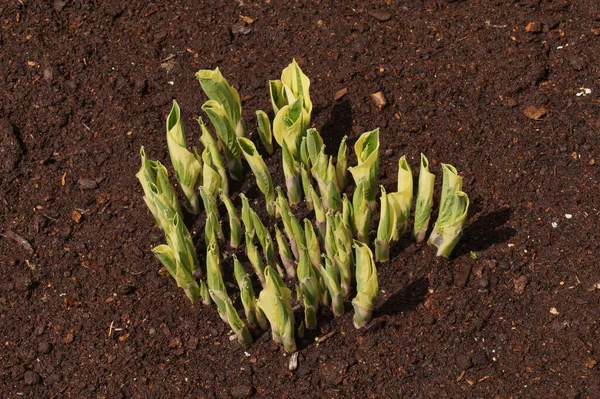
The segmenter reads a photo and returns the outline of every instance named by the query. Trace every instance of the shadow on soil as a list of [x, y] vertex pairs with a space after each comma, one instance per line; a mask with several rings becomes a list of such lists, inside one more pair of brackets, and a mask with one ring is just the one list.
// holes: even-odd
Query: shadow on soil
[[391, 316], [404, 312], [412, 311], [420, 304], [424, 302], [429, 288], [429, 280], [425, 278], [419, 278], [411, 283], [407, 286], [399, 290], [390, 296], [376, 311], [374, 316], [388, 315]]
[[509, 227], [503, 227], [510, 219], [512, 212], [509, 207], [488, 213], [479, 217], [472, 223], [465, 227], [463, 239], [459, 242], [452, 257], [459, 257], [472, 251], [476, 252], [484, 250], [495, 244], [504, 243], [516, 234], [516, 230]]
[[353, 112], [349, 100], [344, 100], [335, 103], [331, 111], [329, 118], [320, 131], [327, 149], [327, 153], [336, 156], [338, 149], [343, 137], [350, 134], [352, 131]]

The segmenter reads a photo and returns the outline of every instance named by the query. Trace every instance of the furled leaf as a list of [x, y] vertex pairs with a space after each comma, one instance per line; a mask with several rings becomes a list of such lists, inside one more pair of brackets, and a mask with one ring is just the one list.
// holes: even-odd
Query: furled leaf
[[191, 213], [196, 214], [199, 212], [199, 200], [195, 189], [195, 185], [202, 170], [202, 166], [194, 153], [190, 152], [187, 148], [183, 125], [180, 115], [180, 109], [176, 101], [173, 101], [173, 105], [170, 113], [167, 119], [167, 141], [170, 157], [175, 170], [176, 178], [181, 187], [186, 199], [186, 207]]
[[273, 138], [271, 127], [271, 124], [268, 117], [265, 112], [261, 110], [257, 110], [256, 115], [257, 119], [259, 136], [262, 143], [264, 147], [268, 154], [272, 155], [274, 151], [273, 142], [272, 144]]
[[362, 328], [371, 320], [372, 314], [379, 290], [378, 285], [377, 272], [372, 252], [367, 245], [359, 241], [355, 241], [354, 244], [356, 255], [356, 269], [357, 295], [352, 301], [355, 312], [353, 321], [356, 328]]
[[435, 245], [438, 249], [437, 256], [449, 257], [452, 251], [462, 236], [463, 226], [468, 212], [469, 200], [468, 195], [461, 191], [463, 178], [458, 175], [456, 170], [453, 166], [446, 164], [442, 164], [443, 174], [442, 191], [439, 214], [433, 230], [428, 241], [429, 245]]
[[239, 145], [246, 160], [250, 166], [252, 171], [255, 176], [258, 187], [261, 191], [264, 194], [267, 206], [267, 210], [270, 215], [275, 215], [275, 193], [271, 175], [262, 157], [258, 152], [254, 144], [249, 140], [245, 138], [239, 138], [238, 141]]
[[431, 209], [433, 202], [434, 187], [435, 175], [429, 171], [429, 162], [425, 155], [421, 154], [420, 170], [419, 175], [417, 199], [416, 200], [414, 225], [413, 234], [417, 243], [420, 243], [424, 241], [430, 218]]
[[358, 162], [356, 166], [348, 168], [358, 186], [360, 181], [364, 181], [364, 196], [370, 208], [374, 211], [375, 205], [375, 201], [378, 171], [379, 167], [379, 128], [369, 132], [363, 133], [357, 141], [354, 147]]
[[268, 320], [271, 326], [273, 338], [276, 342], [282, 342], [286, 350], [291, 353], [296, 351], [296, 345], [294, 337], [294, 317], [291, 302], [291, 291], [286, 287], [281, 278], [275, 270], [268, 266], [265, 270], [266, 285], [259, 295], [257, 303], [259, 307], [264, 313]]

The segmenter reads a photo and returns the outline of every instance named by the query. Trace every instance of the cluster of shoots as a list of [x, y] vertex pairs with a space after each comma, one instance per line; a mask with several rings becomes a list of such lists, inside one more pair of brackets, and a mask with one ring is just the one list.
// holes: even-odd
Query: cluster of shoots
[[[382, 185], [378, 202], [379, 128], [362, 134], [354, 145], [357, 164], [348, 168], [346, 136], [341, 142], [335, 157], [327, 154], [322, 137], [316, 129], [310, 127], [312, 107], [309, 91], [310, 81], [294, 60], [282, 73], [281, 79], [268, 82], [274, 120], [263, 111], [256, 111], [259, 137], [265, 154], [274, 155], [273, 137], [281, 151], [286, 190], [274, 186], [272, 177], [257, 146], [247, 137], [239, 96], [218, 70], [202, 70], [195, 74], [209, 99], [202, 107], [212, 125], [216, 139], [200, 117], [199, 121], [203, 150], [188, 149], [179, 107], [175, 101], [167, 120], [167, 144], [176, 179], [183, 195], [185, 208], [191, 214], [204, 213], [205, 268], [200, 266], [190, 232], [183, 222], [183, 213], [165, 167], [160, 162], [148, 160], [143, 146], [141, 150], [142, 166], [137, 176], [143, 188], [145, 202], [165, 235], [166, 243], [152, 250], [191, 301], [215, 305], [221, 318], [228, 324], [241, 344], [248, 347], [252, 342], [251, 329], [271, 329], [272, 338], [290, 352], [296, 351], [296, 333], [317, 328], [319, 308], [329, 307], [336, 317], [343, 315], [345, 301], [351, 301], [354, 311], [353, 323], [357, 329], [366, 326], [371, 320], [379, 289], [376, 263], [389, 261], [391, 245], [409, 232], [411, 209], [413, 205], [413, 176], [405, 155], [399, 159], [397, 191], [388, 193]], [[449, 256], [461, 236], [469, 204], [467, 195], [462, 190], [462, 179], [451, 165], [442, 164], [443, 180], [439, 214], [427, 243], [437, 247], [439, 256]], [[422, 154], [412, 234], [419, 245], [424, 242], [432, 210], [435, 176], [430, 172], [427, 158]], [[268, 218], [262, 220], [243, 193], [236, 196], [229, 192], [229, 178], [240, 181], [243, 177], [246, 163], [264, 197]], [[231, 259], [245, 318], [244, 322], [235, 307], [224, 282], [222, 262]], [[294, 302], [301, 304], [304, 310], [303, 320], [298, 327], [294, 317]], [[299, 220], [297, 216], [302, 205], [315, 218]], [[350, 198], [346, 192], [349, 188], [348, 171], [352, 176], [355, 187]], [[376, 224], [376, 237], [371, 237], [370, 226]], [[251, 266], [252, 274], [246, 272], [243, 262]]]

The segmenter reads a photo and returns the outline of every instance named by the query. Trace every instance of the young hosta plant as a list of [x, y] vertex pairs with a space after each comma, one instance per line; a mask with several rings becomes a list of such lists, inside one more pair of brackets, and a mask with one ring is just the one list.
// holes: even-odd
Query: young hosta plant
[[249, 238], [254, 239], [255, 233], [255, 229], [253, 225], [253, 216], [252, 218], [253, 211], [250, 205], [247, 197], [242, 193], [240, 193], [240, 197], [242, 202], [241, 216], [244, 226], [246, 233], [251, 237]]
[[144, 193], [143, 199], [154, 217], [156, 222], [167, 236], [171, 229], [172, 224], [171, 220], [175, 214], [181, 214], [180, 206], [173, 188], [168, 179], [168, 173], [166, 169], [160, 162], [149, 160], [146, 155], [144, 147], [141, 147], [140, 152], [142, 163], [141, 169], [136, 175], [142, 186]]
[[275, 231], [279, 254], [287, 275], [290, 278], [295, 278], [296, 276], [294, 257], [287, 240], [284, 236], [276, 224], [275, 226]]
[[246, 255], [252, 266], [263, 287], [264, 287], [266, 283], [264, 273], [265, 266], [261, 256], [252, 239], [248, 233], [245, 234], [246, 244]]
[[321, 266], [321, 253], [319, 241], [316, 235], [311, 220], [304, 218], [304, 227], [305, 239], [306, 245], [310, 260], [315, 267], [320, 268]]
[[312, 170], [318, 185], [321, 196], [323, 206], [325, 210], [341, 210], [341, 198], [337, 180], [336, 170], [331, 156], [326, 156], [324, 152], [324, 148], [322, 148], [316, 163], [313, 167]]
[[442, 163], [443, 175], [442, 190], [439, 214], [433, 230], [428, 240], [428, 244], [438, 247], [437, 256], [449, 257], [452, 251], [462, 236], [463, 226], [468, 212], [469, 200], [468, 195], [461, 191], [463, 178], [458, 175], [456, 169], [451, 165]]
[[281, 147], [285, 141], [293, 158], [297, 163], [301, 162], [300, 151], [301, 141], [310, 120], [310, 116], [303, 107], [303, 97], [297, 98], [290, 105], [286, 105], [282, 108], [277, 113], [273, 122], [273, 135], [275, 139]]
[[391, 206], [393, 208], [396, 219], [396, 224], [393, 236], [393, 240], [398, 240], [405, 234], [408, 229], [408, 220], [410, 216], [413, 194], [413, 182], [412, 173], [405, 156], [402, 156], [399, 161], [398, 166], [398, 192], [388, 194], [388, 198]]
[[241, 156], [235, 129], [228, 117], [225, 107], [221, 104], [213, 100], [208, 100], [201, 108], [205, 111], [214, 127], [218, 138], [224, 152], [228, 170], [230, 175], [234, 180], [238, 181], [243, 178], [243, 166], [241, 160]]
[[237, 312], [233, 306], [229, 297], [227, 294], [221, 271], [218, 249], [215, 244], [210, 244], [207, 250], [207, 281], [210, 295], [215, 304], [222, 319], [229, 324], [236, 336], [239, 342], [246, 347], [252, 343], [252, 338], [247, 328], [240, 318]]
[[314, 204], [313, 199], [311, 193], [312, 184], [310, 178], [309, 173], [305, 165], [303, 163], [300, 168], [302, 185], [306, 204], [308, 210], [314, 210]]
[[308, 330], [313, 329], [317, 327], [317, 314], [321, 296], [320, 289], [319, 272], [311, 262], [307, 248], [303, 246], [300, 249], [300, 257], [298, 265], [297, 274], [305, 312], [305, 325]]
[[[199, 186], [199, 190], [206, 212], [207, 216], [207, 220], [212, 219], [213, 223], [212, 227], [214, 230], [215, 235], [220, 242], [224, 242], [225, 238], [219, 218], [219, 213], [216, 201], [216, 197], [205, 189], [203, 186]], [[209, 236], [213, 236], [210, 233]]]
[[374, 211], [376, 206], [375, 199], [376, 196], [377, 178], [379, 167], [379, 150], [380, 146], [379, 139], [379, 128], [369, 132], [363, 133], [357, 141], [354, 147], [358, 162], [356, 166], [348, 168], [354, 179], [357, 185], [362, 181], [364, 182], [363, 194], [369, 207]]
[[334, 265], [331, 260], [326, 254], [322, 255], [325, 260], [325, 267], [319, 269], [319, 271], [330, 295], [331, 299], [332, 310], [335, 317], [341, 316], [344, 312], [344, 296], [341, 290], [340, 283], [340, 278], [338, 269]]
[[365, 244], [359, 241], [354, 241], [354, 245], [356, 253], [356, 268], [357, 296], [351, 301], [355, 311], [353, 322], [355, 327], [359, 329], [365, 327], [371, 319], [378, 293], [378, 283], [376, 267], [373, 259], [373, 255], [369, 247]]
[[[299, 245], [298, 240], [294, 232], [294, 225], [290, 216], [293, 215], [289, 206], [288, 202], [285, 197], [280, 187], [277, 187], [276, 190], [278, 194], [277, 200], [278, 213], [281, 218], [283, 223], [284, 231], [289, 240], [292, 253], [293, 253], [296, 260], [299, 259]], [[302, 239], [304, 238], [304, 234], [302, 234]]]
[[336, 164], [336, 174], [338, 186], [341, 192], [345, 189], [347, 184], [347, 147], [346, 143], [347, 139], [347, 135], [342, 138], [338, 152]]
[[308, 77], [303, 73], [300, 67], [294, 59], [282, 72], [281, 80], [269, 81], [269, 87], [273, 109], [275, 114], [279, 112], [281, 108], [292, 103], [298, 98], [302, 96], [303, 100], [302, 105], [308, 116], [307, 126], [310, 121], [310, 115], [312, 111], [312, 104], [309, 93], [310, 81]]
[[246, 135], [244, 123], [242, 119], [242, 110], [240, 98], [237, 90], [230, 86], [217, 67], [215, 70], [200, 70], [195, 74], [201, 85], [202, 89], [209, 99], [222, 105], [226, 112], [229, 122], [234, 128], [235, 132], [238, 137], [245, 137]]
[[233, 253], [234, 265], [234, 274], [239, 288], [241, 301], [244, 308], [246, 317], [249, 323], [259, 327], [265, 331], [268, 327], [267, 321], [263, 312], [257, 306], [255, 294], [251, 281], [248, 275], [247, 275], [237, 257]]
[[285, 181], [289, 203], [292, 207], [297, 208], [298, 205], [302, 198], [302, 193], [300, 185], [301, 176], [299, 176], [299, 171], [298, 164], [294, 159], [286, 142], [282, 142], [282, 162]]
[[195, 249], [188, 229], [180, 218], [179, 214], [175, 214], [170, 222], [172, 226], [168, 235], [168, 239], [169, 245], [160, 245], [153, 249], [154, 253], [174, 279], [175, 279], [179, 287], [183, 289], [190, 300], [194, 303], [200, 296], [200, 288], [195, 279], [196, 276], [201, 277], [202, 271], [199, 267]]
[[317, 129], [312, 128], [307, 130], [306, 135], [306, 147], [307, 157], [302, 157], [307, 159], [303, 159], [303, 162], [309, 167], [315, 166], [321, 153], [324, 149], [323, 140]]
[[421, 154], [420, 170], [419, 175], [417, 199], [416, 200], [414, 222], [413, 234], [417, 244], [422, 243], [425, 239], [427, 229], [429, 224], [431, 209], [433, 202], [434, 187], [435, 175], [429, 171], [429, 163], [425, 155]]
[[364, 194], [365, 186], [367, 184], [365, 180], [359, 180], [353, 195], [352, 203], [353, 207], [354, 222], [357, 233], [358, 240], [366, 244], [369, 240], [369, 228], [371, 217], [373, 212], [371, 207], [369, 206], [368, 201]]
[[384, 187], [381, 185], [381, 196], [380, 205], [381, 209], [380, 214], [379, 224], [377, 232], [377, 237], [375, 241], [375, 257], [377, 262], [384, 262], [389, 260], [390, 243], [396, 231], [396, 218], [394, 208], [390, 205], [389, 196], [386, 192]]
[[261, 110], [257, 110], [256, 113], [258, 128], [259, 136], [262, 143], [265, 149], [269, 155], [272, 155], [274, 151], [274, 147], [272, 141], [273, 137], [272, 136], [271, 124], [268, 117], [265, 112]]
[[212, 158], [213, 151], [209, 148], [205, 148], [202, 154], [202, 159], [204, 163], [203, 172], [202, 187], [212, 196], [216, 196], [219, 189], [223, 189], [222, 178], [216, 169], [216, 166], [213, 162], [213, 156]]
[[240, 219], [237, 214], [235, 207], [229, 196], [225, 194], [222, 190], [219, 190], [220, 199], [224, 203], [227, 210], [229, 222], [230, 230], [230, 244], [231, 248], [238, 248], [241, 243], [243, 232]]
[[239, 138], [238, 141], [239, 145], [246, 160], [250, 166], [252, 171], [255, 176], [258, 187], [264, 195], [267, 206], [267, 212], [274, 217], [275, 213], [275, 192], [271, 176], [268, 169], [261, 156], [258, 152], [254, 144], [249, 140], [245, 138]]
[[[197, 119], [202, 132], [200, 139], [206, 150], [203, 152], [203, 161], [209, 164], [213, 173], [216, 172], [220, 178], [218, 182], [219, 187], [229, 196], [229, 186], [226, 168], [220, 153], [216, 142], [208, 130], [201, 117]], [[207, 160], [204, 159], [204, 152], [207, 154]]]
[[195, 150], [194, 154], [187, 149], [183, 125], [180, 114], [180, 109], [176, 101], [173, 101], [173, 105], [167, 120], [167, 143], [171, 161], [175, 170], [176, 178], [180, 185], [184, 194], [186, 201], [186, 207], [191, 213], [196, 214], [199, 212], [199, 199], [195, 189], [195, 186], [199, 176], [201, 176], [202, 168], [201, 160]]
[[318, 195], [312, 186], [309, 186], [309, 190], [312, 200], [315, 213], [315, 223], [320, 236], [324, 239], [326, 231], [326, 212], [322, 204], [321, 198]]
[[272, 331], [272, 337], [275, 342], [283, 343], [285, 350], [291, 353], [296, 351], [296, 343], [294, 337], [294, 316], [291, 301], [291, 291], [286, 287], [278, 273], [270, 267], [267, 267], [264, 272], [266, 280], [266, 287], [260, 292], [257, 304], [269, 321]]
[[276, 269], [283, 277], [283, 270], [279, 264], [276, 259], [275, 250], [275, 246], [271, 235], [267, 228], [266, 228], [257, 214], [251, 209], [252, 221], [254, 228], [262, 248], [264, 257], [266, 260], [268, 265]]

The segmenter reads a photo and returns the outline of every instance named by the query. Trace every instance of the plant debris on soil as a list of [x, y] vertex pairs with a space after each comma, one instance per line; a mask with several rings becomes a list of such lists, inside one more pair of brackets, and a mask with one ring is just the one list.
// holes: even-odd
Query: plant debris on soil
[[[600, 87], [600, 4], [594, 0], [451, 1], [441, 0], [376, 2], [298, 1], [282, 6], [277, 1], [237, 2], [179, 1], [161, 4], [142, 1], [7, 1], [0, 8], [0, 362], [0, 397], [53, 398], [73, 397], [326, 398], [369, 397], [600, 398], [600, 272], [599, 188]], [[164, 240], [145, 206], [136, 178], [141, 144], [150, 156], [168, 164], [164, 122], [174, 98], [180, 103], [189, 143], [198, 144], [200, 134], [196, 120], [206, 99], [193, 75], [198, 69], [219, 67], [240, 93], [250, 137], [258, 143], [254, 110], [271, 110], [266, 81], [276, 79], [294, 57], [311, 80], [314, 124], [331, 152], [347, 134], [350, 148], [361, 133], [381, 127], [380, 184], [394, 188], [398, 158], [404, 154], [416, 172], [421, 151], [429, 157], [439, 193], [441, 161], [454, 165], [465, 179], [464, 190], [473, 200], [463, 238], [449, 260], [436, 258], [434, 247], [418, 247], [408, 238], [394, 245], [390, 262], [378, 265], [380, 293], [372, 324], [360, 331], [353, 328], [351, 306], [336, 320], [326, 308], [319, 314], [319, 330], [298, 341], [299, 353], [293, 361], [265, 332], [246, 350], [229, 338], [230, 332], [213, 307], [192, 305], [170, 277], [159, 274], [160, 265], [149, 250]], [[248, 170], [244, 182], [231, 189], [254, 200], [261, 197]], [[281, 185], [280, 151], [264, 159]], [[201, 218], [187, 220], [201, 250]], [[370, 97], [374, 92], [387, 103], [379, 107]]]

